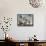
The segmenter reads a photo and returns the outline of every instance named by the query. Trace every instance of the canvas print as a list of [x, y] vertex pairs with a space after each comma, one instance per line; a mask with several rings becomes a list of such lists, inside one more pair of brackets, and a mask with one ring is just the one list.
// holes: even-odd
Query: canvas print
[[33, 14], [17, 14], [17, 25], [20, 26], [33, 26]]

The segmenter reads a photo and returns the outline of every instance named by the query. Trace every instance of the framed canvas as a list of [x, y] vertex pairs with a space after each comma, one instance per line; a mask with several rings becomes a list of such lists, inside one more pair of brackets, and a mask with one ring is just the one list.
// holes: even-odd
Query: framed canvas
[[33, 26], [33, 14], [17, 14], [17, 26]]

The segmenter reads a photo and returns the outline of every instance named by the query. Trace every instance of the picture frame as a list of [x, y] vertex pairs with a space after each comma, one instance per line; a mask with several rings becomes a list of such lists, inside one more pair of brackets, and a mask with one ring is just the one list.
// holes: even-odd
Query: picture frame
[[33, 26], [33, 17], [34, 19], [33, 15], [34, 14], [17, 14], [17, 26]]

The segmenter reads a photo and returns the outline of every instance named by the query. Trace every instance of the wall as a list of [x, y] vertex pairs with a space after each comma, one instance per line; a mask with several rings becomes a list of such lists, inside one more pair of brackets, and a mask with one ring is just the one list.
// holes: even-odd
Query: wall
[[[46, 27], [45, 29], [46, 25], [46, 19], [45, 21], [46, 12], [45, 14], [46, 10], [46, 9], [44, 5], [42, 6], [44, 7], [36, 8], [31, 7], [28, 0], [0, 0], [0, 20], [2, 16], [3, 18], [4, 16], [9, 17], [13, 17], [13, 20], [12, 25], [10, 31], [7, 32], [9, 33], [18, 40], [26, 40], [30, 38], [28, 37], [32, 37], [35, 33], [36, 34], [38, 39], [41, 40], [42, 40], [46, 39], [45, 33], [46, 35], [45, 31], [46, 33]], [[31, 13], [29, 14], [34, 14], [34, 26], [32, 27], [18, 27], [17, 24], [17, 14], [20, 13], [29, 13], [27, 14]], [[2, 35], [2, 33], [5, 34], [1, 31], [0, 30], [0, 35]], [[0, 36], [0, 39], [4, 39], [4, 37]]]

